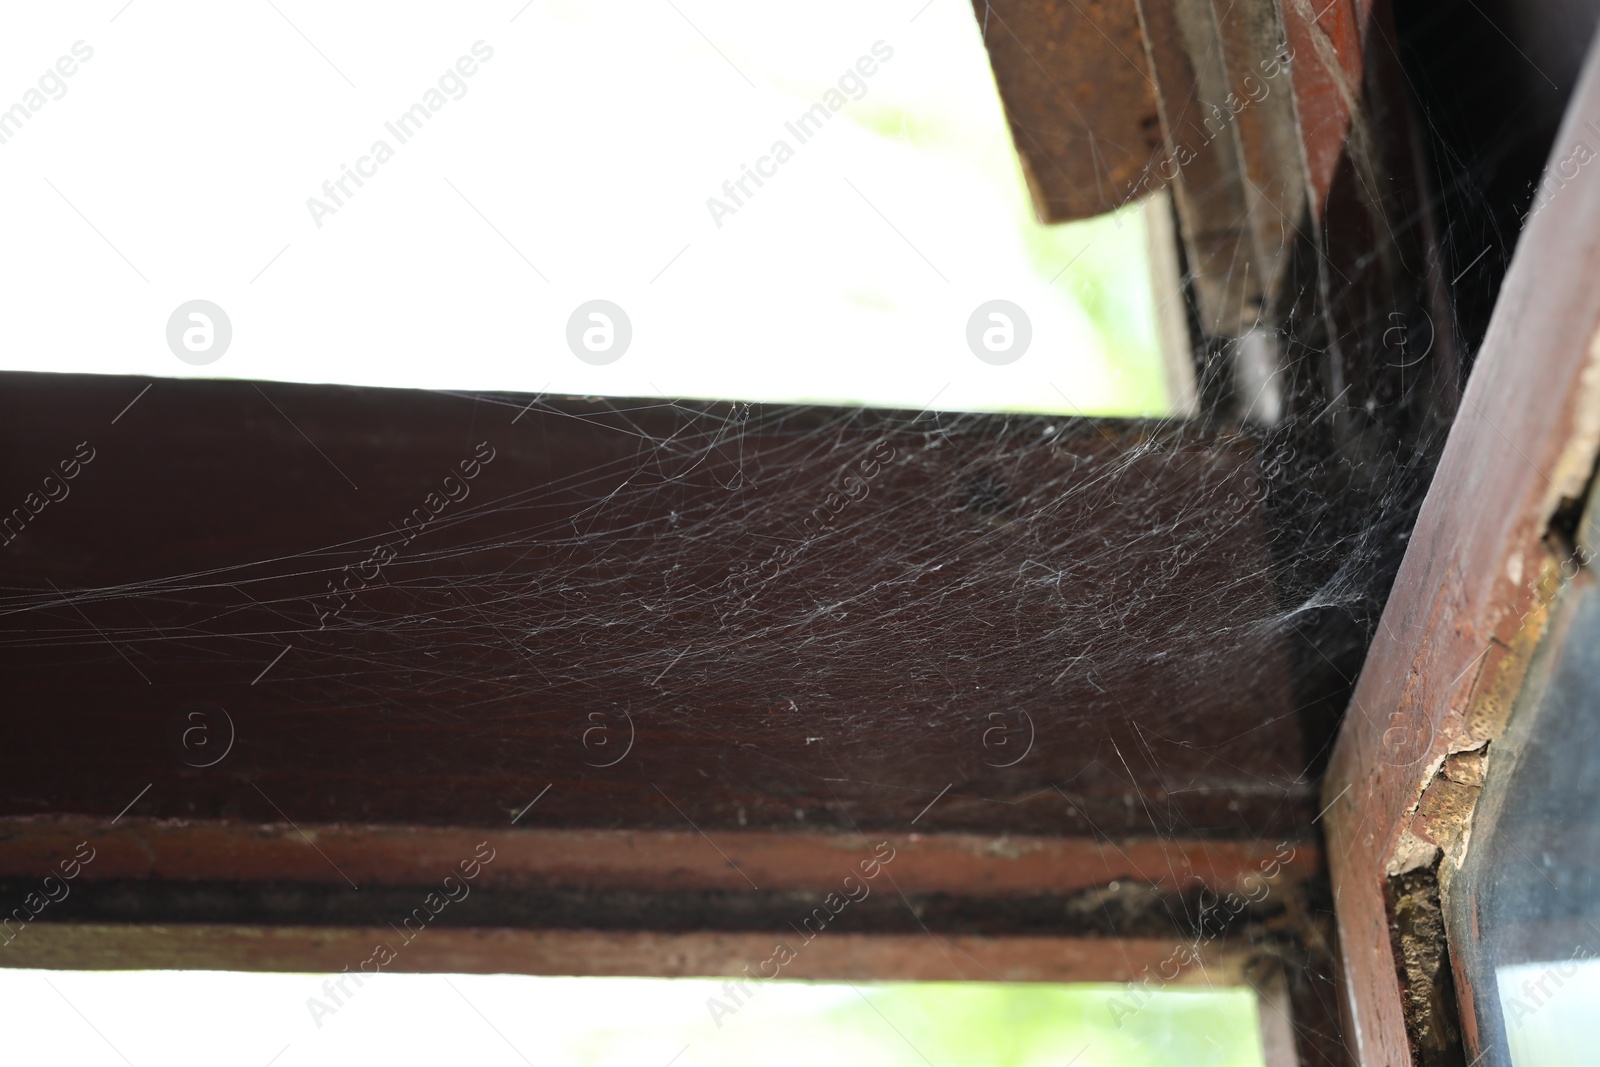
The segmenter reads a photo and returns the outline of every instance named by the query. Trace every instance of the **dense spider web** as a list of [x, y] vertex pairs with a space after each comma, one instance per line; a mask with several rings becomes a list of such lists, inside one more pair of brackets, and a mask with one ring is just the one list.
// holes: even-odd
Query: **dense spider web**
[[[1541, 154], [1504, 130], [1465, 148], [1433, 89], [1418, 87], [1437, 162], [1422, 209], [1400, 223], [1428, 232], [1441, 259], [1368, 315], [1329, 315], [1368, 280], [1330, 274], [1318, 234], [1306, 237], [1272, 334], [1281, 416], [1257, 422], [1235, 344], [1210, 341], [1200, 360], [1198, 415], [1123, 422], [1073, 417], [718, 404], [668, 399], [585, 401], [491, 393], [439, 395], [440, 410], [469, 413], [454, 464], [392, 479], [388, 517], [269, 557], [172, 567], [119, 583], [10, 592], [0, 607], [28, 624], [5, 635], [12, 656], [42, 655], [55, 670], [121, 659], [156, 686], [231, 677], [291, 695], [297, 729], [332, 707], [385, 727], [369, 751], [420, 776], [415, 810], [351, 812], [347, 767], [273, 752], [249, 769], [318, 778], [345, 789], [342, 817], [430, 819], [454, 757], [416, 750], [408, 738], [441, 721], [483, 744], [479, 773], [493, 785], [556, 774], [648, 781], [697, 748], [708, 785], [659, 817], [709, 827], [808, 825], [852, 830], [905, 825], [939, 801], [922, 828], [1171, 836], [1306, 832], [1319, 768], [1372, 633], [1514, 238], [1516, 153]], [[1198, 937], [1206, 912], [1162, 901], [1172, 922]], [[551, 820], [581, 826], [589, 814], [554, 795]], [[294, 432], [325, 442], [339, 432], [301, 419]], [[1111, 927], [1123, 920], [1113, 900], [1099, 902]]]
[[[577, 742], [576, 757], [649, 731], [691, 738], [706, 720], [725, 732], [727, 790], [690, 810], [711, 822], [847, 821], [855, 787], [902, 791], [909, 816], [948, 779], [964, 783], [940, 812], [948, 828], [985, 826], [993, 806], [1044, 797], [1053, 808], [1022, 825], [1061, 828], [1056, 788], [1079, 797], [1067, 830], [1254, 833], [1304, 823], [1345, 692], [1354, 678], [1443, 435], [1477, 322], [1474, 305], [1430, 302], [1424, 284], [1441, 269], [1418, 262], [1411, 289], [1384, 281], [1374, 302], [1369, 274], [1333, 264], [1316, 227], [1307, 226], [1274, 322], [1263, 321], [1275, 363], [1267, 383], [1244, 372], [1237, 342], [1206, 342], [1199, 367], [1199, 414], [1118, 424], [1077, 418], [707, 404], [672, 400], [583, 403], [497, 394], [454, 394], [472, 413], [457, 465], [409, 477], [391, 512], [370, 510], [352, 535], [262, 558], [143, 576], [123, 584], [12, 596], [11, 612], [48, 611], [51, 623], [13, 634], [12, 644], [97, 661], [115, 650], [143, 675], [259, 661], [302, 702], [467, 723], [495, 738], [492, 766], [512, 776], [555, 734]], [[1496, 216], [1473, 208], [1490, 201], [1483, 174], [1446, 159], [1436, 176], [1444, 199], [1397, 223], [1420, 234], [1437, 206], [1445, 209], [1439, 247], [1456, 263]], [[1023, 714], [1048, 721], [1034, 763], [1002, 767]], [[1502, 265], [1511, 236], [1493, 232], [1501, 247], [1465, 265], [1478, 271]], [[1265, 388], [1280, 394], [1274, 420], [1247, 418]], [[293, 431], [326, 443], [338, 433], [300, 417]], [[932, 746], [884, 741], [901, 734], [949, 738]], [[870, 714], [870, 737], [848, 725]]]

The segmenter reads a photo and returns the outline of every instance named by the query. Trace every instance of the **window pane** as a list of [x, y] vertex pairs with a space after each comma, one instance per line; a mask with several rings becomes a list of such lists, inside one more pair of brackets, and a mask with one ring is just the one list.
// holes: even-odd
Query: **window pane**
[[1045, 984], [755, 982], [741, 988], [721, 980], [386, 974], [338, 983], [339, 976], [221, 972], [63, 972], [0, 970], [0, 996], [8, 1006], [7, 1052], [19, 1063], [70, 1062], [84, 1066], [156, 1063], [176, 1067], [237, 1063], [294, 1067], [377, 1062], [572, 1065], [578, 1067], [729, 1067], [872, 1063], [885, 1067], [1152, 1067], [1263, 1067], [1255, 995], [1246, 988], [1158, 990], [1139, 1003], [1125, 987]]
[[1452, 880], [1446, 903], [1457, 973], [1467, 978], [1467, 995], [1474, 998], [1485, 1067], [1554, 1067], [1589, 1061], [1597, 1036], [1594, 1008], [1600, 1001], [1600, 742], [1600, 685], [1600, 599], [1587, 581], [1581, 581], [1554, 614], [1505, 735], [1490, 746], [1488, 782], [1475, 814], [1465, 863]]
[[[777, 10], [715, 0], [675, 6], [630, 0], [600, 6], [555, 0], [488, 24], [473, 6], [415, 8], [376, 20], [363, 5], [307, 12], [301, 28], [328, 63], [267, 9], [134, 10], [113, 25], [62, 97], [8, 141], [0, 188], [14, 202], [42, 202], [11, 220], [0, 278], [12, 310], [0, 326], [0, 368], [224, 377], [457, 389], [864, 404], [890, 407], [1154, 415], [1170, 410], [1152, 289], [1145, 203], [1078, 224], [1046, 226], [1036, 222], [973, 11], [967, 3], [864, 5], [828, 0]], [[66, 11], [23, 14], [0, 55], [31, 69], [39, 52], [84, 35]], [[191, 68], [199, 93], [177, 93], [172, 72]]]

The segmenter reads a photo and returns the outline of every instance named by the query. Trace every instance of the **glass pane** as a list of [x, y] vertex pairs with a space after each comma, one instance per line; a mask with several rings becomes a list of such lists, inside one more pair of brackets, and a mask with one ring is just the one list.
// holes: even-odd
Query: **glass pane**
[[0, 970], [0, 999], [8, 1006], [7, 1062], [68, 1062], [86, 1067], [155, 1063], [176, 1067], [222, 1063], [282, 1067], [380, 1062], [571, 1065], [575, 1067], [779, 1067], [869, 1063], [887, 1067], [1124, 1067], [1263, 1067], [1254, 993], [1246, 989], [1158, 990], [1134, 1010], [1123, 987], [1043, 984], [755, 982], [741, 987], [719, 980], [383, 974], [339, 985], [339, 976], [221, 972], [63, 972]]
[[[0, 188], [12, 202], [41, 202], [9, 220], [0, 280], [12, 309], [0, 327], [0, 369], [213, 376], [447, 389], [861, 404], [920, 409], [1155, 415], [1170, 411], [1152, 287], [1144, 204], [1075, 225], [1037, 223], [970, 4], [867, 5], [827, 0], [775, 10], [722, 0], [593, 4], [552, 0], [488, 22], [473, 4], [374, 20], [365, 6], [303, 10], [291, 28], [272, 11], [132, 9], [90, 43], [64, 93], [8, 139]], [[29, 10], [0, 43], [0, 61], [26, 71], [85, 33], [68, 10]], [[186, 81], [206, 91], [178, 92], [172, 72], [199, 66]]]
[[1600, 1032], [1595, 1013], [1600, 1004], [1600, 598], [1587, 582], [1569, 593], [1546, 635], [1505, 735], [1490, 746], [1488, 782], [1475, 814], [1466, 862], [1452, 881], [1446, 902], [1455, 967], [1474, 1001], [1485, 1067], [1562, 1067], [1591, 1061]]
[[1600, 1001], [1600, 960], [1580, 958], [1551, 960], [1497, 967], [1495, 974], [1510, 1060], [1515, 1067], [1541, 1067], [1584, 1063], [1600, 1038], [1600, 1030], [1592, 1014]]

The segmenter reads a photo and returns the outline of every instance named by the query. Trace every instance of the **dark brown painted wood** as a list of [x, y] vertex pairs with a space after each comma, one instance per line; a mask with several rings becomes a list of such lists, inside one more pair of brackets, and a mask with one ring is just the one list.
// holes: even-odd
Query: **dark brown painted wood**
[[[485, 400], [416, 392], [221, 382], [133, 379], [10, 375], [0, 380], [0, 500], [21, 502], [81, 446], [94, 450], [62, 501], [47, 504], [0, 553], [0, 667], [7, 679], [7, 742], [0, 750], [0, 814], [116, 815], [148, 785], [130, 815], [261, 822], [500, 827], [550, 785], [535, 814], [543, 828], [928, 830], [985, 833], [1260, 836], [1304, 824], [1314, 810], [1275, 612], [1275, 590], [1258, 509], [1222, 503], [1259, 498], [1249, 438], [1042, 417], [925, 416], [616, 402]], [[464, 464], [478, 464], [465, 501], [448, 503], [415, 539], [402, 528]], [[224, 760], [199, 768], [223, 743], [230, 722], [236, 739]]]

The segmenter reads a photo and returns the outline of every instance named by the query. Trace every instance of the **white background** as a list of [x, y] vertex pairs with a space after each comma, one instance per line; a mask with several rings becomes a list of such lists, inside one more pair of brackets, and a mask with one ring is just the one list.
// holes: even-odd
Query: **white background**
[[[0, 262], [0, 368], [624, 395], [836, 400], [911, 406], [1115, 411], [1125, 403], [1114, 357], [1074, 296], [1073, 281], [1116, 244], [1138, 250], [1144, 229], [1136, 209], [1116, 226], [1036, 228], [970, 5], [961, 0], [775, 5], [681, 0], [329, 5], [297, 0], [108, 0], [104, 3], [8, 6], [0, 36], [0, 109], [16, 104], [81, 39], [94, 55], [0, 150], [0, 192], [6, 214]], [[617, 302], [633, 320], [633, 347], [613, 365], [590, 367], [567, 350], [564, 327], [575, 306], [596, 297]], [[964, 339], [969, 314], [988, 299], [1015, 301], [1032, 319], [1034, 344], [1019, 362], [1000, 368], [976, 361]], [[190, 368], [167, 349], [165, 323], [177, 305], [199, 297], [219, 304], [232, 320], [233, 345], [215, 364]], [[880, 39], [895, 53], [811, 142], [799, 146], [784, 129]], [[385, 129], [481, 39], [495, 55], [403, 146]], [[738, 213], [715, 226], [705, 201], [783, 137], [797, 153]], [[397, 154], [318, 229], [305, 202], [382, 137]], [[1148, 316], [1148, 294], [1130, 293], [1131, 317]]]

